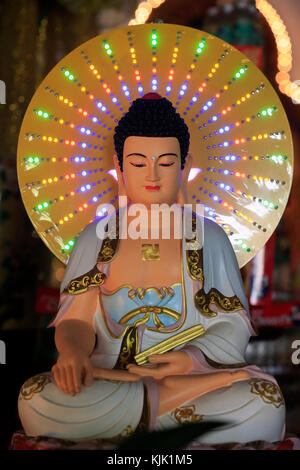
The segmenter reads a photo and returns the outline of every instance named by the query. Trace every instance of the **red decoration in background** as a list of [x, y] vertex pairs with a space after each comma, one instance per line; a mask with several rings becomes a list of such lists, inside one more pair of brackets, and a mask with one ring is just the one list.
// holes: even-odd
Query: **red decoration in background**
[[59, 297], [60, 293], [58, 289], [43, 287], [39, 287], [36, 293], [35, 312], [38, 314], [56, 314], [58, 309]]

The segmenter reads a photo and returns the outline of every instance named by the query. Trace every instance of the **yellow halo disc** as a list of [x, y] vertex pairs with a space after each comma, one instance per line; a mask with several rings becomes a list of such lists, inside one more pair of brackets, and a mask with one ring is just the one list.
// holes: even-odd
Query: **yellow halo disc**
[[128, 110], [131, 102], [149, 92], [155, 92], [169, 99], [188, 125], [191, 137], [190, 152], [193, 156], [193, 168], [198, 169], [197, 175], [188, 184], [188, 202], [201, 204], [205, 215], [220, 225], [228, 235], [241, 268], [255, 255], [273, 233], [284, 211], [291, 187], [293, 170], [293, 150], [291, 132], [286, 114], [277, 94], [263, 73], [244, 55], [229, 44], [205, 32], [193, 28], [171, 24], [154, 23], [118, 28], [95, 37], [74, 50], [58, 63], [45, 78], [35, 93], [26, 111], [19, 136], [17, 161], [19, 185], [26, 210], [37, 232], [49, 248], [61, 261], [66, 262], [78, 235], [88, 223], [95, 219], [99, 204], [112, 203], [117, 207], [117, 183], [109, 171], [113, 169], [113, 133], [118, 121]]

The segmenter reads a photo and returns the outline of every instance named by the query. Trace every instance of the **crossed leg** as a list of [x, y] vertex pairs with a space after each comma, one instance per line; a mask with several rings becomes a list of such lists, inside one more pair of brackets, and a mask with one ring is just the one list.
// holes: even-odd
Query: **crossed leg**
[[238, 371], [234, 372], [223, 372], [201, 375], [196, 375], [168, 376], [158, 381], [159, 400], [158, 411], [157, 415], [160, 416], [188, 401], [198, 397], [204, 394], [230, 385], [235, 382], [249, 379], [250, 375], [247, 371]]

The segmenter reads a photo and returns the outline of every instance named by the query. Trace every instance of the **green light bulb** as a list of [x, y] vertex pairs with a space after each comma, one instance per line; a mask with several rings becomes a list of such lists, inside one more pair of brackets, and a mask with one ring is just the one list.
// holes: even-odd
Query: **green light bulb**
[[241, 75], [242, 74], [246, 71], [242, 68], [240, 70]]
[[156, 45], [157, 43], [157, 41], [156, 40], [152, 40], [152, 45]]
[[65, 72], [65, 76], [69, 76], [70, 72], [68, 70], [66, 71]]
[[29, 157], [28, 160], [29, 163], [32, 163], [33, 162], [33, 158], [31, 157]]
[[153, 33], [155, 34], [152, 34], [152, 39], [156, 39], [157, 38], [157, 34]]
[[244, 242], [242, 245], [242, 249], [243, 247], [245, 249], [247, 246]]
[[105, 44], [104, 48], [105, 46], [105, 49], [107, 49], [109, 48], [109, 44]]
[[46, 111], [43, 115], [44, 118], [48, 118], [49, 116], [49, 115]]
[[39, 211], [40, 210], [44, 209], [43, 208], [43, 207], [40, 203], [38, 206]]
[[38, 157], [34, 157], [36, 158], [34, 159], [35, 163], [39, 163], [39, 158]]
[[71, 80], [75, 79], [74, 78], [74, 77], [71, 73], [71, 76], [70, 74], [68, 78]]
[[40, 109], [38, 112], [39, 117], [40, 115], [41, 117], [43, 113]]
[[240, 73], [236, 73], [236, 77], [239, 78], [240, 78]]
[[70, 240], [68, 244], [71, 246], [75, 245], [74, 244], [74, 241], [71, 240], [71, 242]]
[[65, 246], [66, 251], [67, 250], [71, 247], [67, 244]]
[[43, 207], [46, 208], [48, 207], [48, 203], [46, 201], [44, 204], [43, 202]]

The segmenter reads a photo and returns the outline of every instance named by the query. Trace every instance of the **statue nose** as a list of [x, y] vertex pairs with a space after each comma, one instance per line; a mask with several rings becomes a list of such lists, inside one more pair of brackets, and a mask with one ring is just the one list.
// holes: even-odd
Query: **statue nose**
[[152, 163], [149, 168], [148, 173], [146, 177], [146, 180], [149, 182], [155, 182], [159, 181], [160, 178], [158, 177], [156, 165], [155, 166], [154, 162], [150, 162]]

